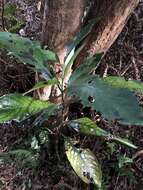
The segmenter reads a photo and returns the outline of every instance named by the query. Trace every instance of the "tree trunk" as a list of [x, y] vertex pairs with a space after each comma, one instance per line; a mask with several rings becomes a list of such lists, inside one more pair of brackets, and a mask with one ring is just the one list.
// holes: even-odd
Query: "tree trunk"
[[[42, 44], [47, 46], [49, 48], [48, 49], [52, 50], [57, 53], [58, 56], [60, 61], [60, 64], [55, 64], [55, 71], [58, 76], [58, 77], [60, 81], [61, 75], [61, 69], [62, 71], [61, 65], [64, 61], [64, 57], [66, 56], [66, 47], [67, 43], [71, 40], [80, 29], [82, 25], [82, 20], [84, 13], [84, 12], [86, 5], [87, 0], [45, 0], [45, 4], [43, 21], [42, 36]], [[47, 99], [49, 96], [50, 87], [43, 89], [40, 99]], [[55, 97], [51, 99], [56, 99], [54, 98], [60, 94], [58, 93], [60, 93], [58, 89], [53, 89], [51, 94]]]
[[42, 42], [43, 44], [48, 46], [49, 49], [54, 51], [58, 54], [61, 59], [60, 61], [63, 62], [63, 54], [65, 54], [65, 46], [75, 35], [77, 31], [81, 28], [82, 22], [82, 18], [83, 16], [86, 3], [86, 0], [46, 0], [45, 3], [44, 16], [43, 21]]
[[97, 53], [102, 53], [103, 51], [104, 55], [117, 38], [120, 33], [128, 20], [129, 17], [139, 3], [139, 0], [116, 0], [118, 1], [112, 0], [102, 0], [102, 4], [100, 0], [96, 0], [89, 15], [88, 19], [90, 18], [94, 18], [98, 17], [102, 19], [101, 20], [99, 24], [94, 27], [91, 33], [87, 39], [86, 40], [86, 46], [82, 51], [76, 61], [76, 65], [78, 65], [82, 63], [85, 58], [86, 57], [90, 55], [91, 56], [95, 55]]
[[[86, 40], [86, 45], [80, 54], [76, 61], [77, 65], [81, 64], [87, 56], [102, 52], [106, 53], [106, 52], [110, 47], [116, 39], [122, 30], [128, 19], [130, 15], [133, 11], [139, 2], [139, 0], [116, 0], [118, 1], [112, 0], [77, 0], [45, 0], [45, 5], [43, 23], [42, 40], [43, 44], [48, 46], [48, 49], [55, 51], [58, 55], [61, 63], [64, 63], [64, 58], [66, 54], [66, 46], [69, 41], [74, 37], [77, 31], [79, 31], [82, 26], [82, 22], [86, 7], [87, 3], [92, 2], [92, 7], [87, 16], [86, 21], [88, 22], [89, 19], [100, 17], [101, 18], [100, 23], [94, 27], [91, 33]], [[58, 69], [57, 63], [55, 69], [59, 74], [61, 69]]]

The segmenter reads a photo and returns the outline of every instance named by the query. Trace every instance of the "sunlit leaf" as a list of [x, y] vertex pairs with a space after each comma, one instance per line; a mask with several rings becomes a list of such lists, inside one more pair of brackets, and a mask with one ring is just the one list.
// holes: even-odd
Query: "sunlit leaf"
[[89, 135], [94, 135], [98, 136], [109, 137], [109, 135], [111, 135], [110, 133], [97, 126], [97, 124], [95, 123], [90, 119], [86, 117], [82, 118], [79, 119], [73, 120], [70, 122], [70, 126], [78, 132], [79, 132]]
[[44, 72], [52, 78], [52, 75], [50, 71], [50, 67], [48, 65], [48, 61], [57, 61], [57, 57], [55, 53], [51, 51], [41, 49], [40, 44], [40, 43], [29, 40], [31, 39], [21, 37], [16, 34], [14, 34], [7, 32], [0, 32], [0, 46], [1, 48], [5, 48], [9, 53], [9, 54], [13, 55], [23, 63], [31, 65], [35, 67], [37, 71]]
[[1, 97], [0, 98], [0, 123], [5, 122], [12, 120], [20, 121], [25, 119], [49, 107], [54, 104], [44, 101], [36, 100], [31, 97], [25, 96], [23, 96], [19, 94], [7, 94], [9, 95], [5, 95]]
[[97, 136], [106, 137], [107, 139], [116, 141], [128, 146], [132, 148], [137, 148], [134, 144], [127, 139], [123, 138], [117, 137], [114, 135], [113, 135], [109, 132], [108, 132], [97, 126], [97, 124], [95, 123], [90, 119], [86, 117], [78, 119], [77, 119], [70, 122], [70, 126], [78, 132], [80, 132], [86, 135], [93, 135]]
[[101, 188], [102, 178], [102, 173], [101, 168], [96, 157], [95, 156], [89, 149], [85, 149], [79, 148], [74, 147], [70, 141], [66, 139], [65, 142], [65, 148], [67, 157], [76, 174], [86, 183], [88, 184], [90, 183], [94, 183], [99, 189]]
[[110, 77], [106, 77], [103, 79], [107, 84], [113, 86], [111, 87], [119, 88], [123, 88], [128, 89], [132, 91], [136, 91], [142, 93], [143, 93], [143, 82], [132, 80], [128, 80], [128, 81], [120, 77], [114, 76], [108, 76]]

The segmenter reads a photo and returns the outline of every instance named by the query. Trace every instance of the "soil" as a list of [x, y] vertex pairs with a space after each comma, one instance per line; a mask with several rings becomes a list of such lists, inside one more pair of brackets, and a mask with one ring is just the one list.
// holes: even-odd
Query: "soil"
[[[69, 117], [72, 119], [82, 115], [88, 116], [97, 122], [99, 126], [119, 136], [127, 137], [139, 147], [136, 151], [111, 141], [107, 139], [78, 136], [77, 134], [71, 134], [74, 136], [80, 141], [81, 146], [90, 148], [96, 155], [99, 161], [102, 166], [104, 183], [104, 189], [111, 190], [143, 190], [143, 130], [141, 127], [131, 126], [123, 126], [117, 123], [108, 121], [102, 118], [97, 114], [88, 109], [83, 109], [81, 105], [72, 104], [70, 108], [70, 113]], [[6, 164], [0, 164], [0, 190], [70, 190], [88, 190], [93, 188], [91, 185], [86, 185], [75, 175], [68, 162], [62, 149], [62, 139], [59, 143], [59, 134], [55, 135], [51, 135], [50, 138], [54, 138], [55, 140], [54, 144], [50, 144], [44, 145], [38, 153], [40, 156], [40, 162], [37, 167], [33, 169], [29, 166], [25, 167], [21, 167], [14, 162]], [[139, 5], [132, 15], [119, 37], [107, 53], [98, 69], [98, 73], [102, 76], [111, 75], [116, 75], [124, 77], [127, 79], [135, 79], [143, 82], [143, 1], [140, 1]], [[22, 93], [31, 88], [34, 84], [34, 73], [22, 64], [18, 62], [6, 55], [6, 52], [0, 51], [0, 96], [1, 96], [10, 92], [18, 92]], [[36, 135], [38, 131], [31, 128], [29, 120], [20, 125], [16, 123], [4, 124], [0, 126], [0, 153], [15, 149], [22, 148], [28, 149], [31, 145], [31, 138]], [[41, 15], [36, 6], [38, 2], [33, 3], [33, 1], [7, 0], [7, 2], [15, 3], [18, 8], [15, 15], [17, 19], [24, 21], [24, 25], [16, 32], [34, 39], [39, 39], [41, 28]], [[134, 162], [121, 168], [119, 166], [120, 155], [130, 157], [134, 156]], [[143, 105], [143, 97], [138, 93], [138, 99], [141, 105]], [[48, 152], [48, 146], [52, 147], [51, 153]]]

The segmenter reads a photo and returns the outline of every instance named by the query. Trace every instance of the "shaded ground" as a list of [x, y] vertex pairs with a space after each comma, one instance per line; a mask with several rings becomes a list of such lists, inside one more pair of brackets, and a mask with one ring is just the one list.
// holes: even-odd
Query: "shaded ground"
[[[83, 113], [85, 116], [89, 116], [94, 120], [98, 122], [101, 127], [109, 130], [114, 134], [128, 137], [138, 146], [138, 150], [135, 151], [125, 147], [100, 138], [78, 137], [81, 143], [82, 147], [89, 147], [97, 156], [102, 166], [104, 179], [105, 189], [110, 190], [143, 190], [143, 153], [142, 149], [143, 145], [143, 128], [132, 126], [120, 126], [119, 124], [110, 122], [101, 118], [95, 113], [93, 113], [86, 109], [83, 110], [81, 106], [71, 105], [70, 112], [70, 117], [75, 118]], [[47, 146], [52, 146], [53, 150], [54, 156], [48, 152], [48, 147], [44, 146], [40, 152], [40, 165], [34, 170], [28, 167], [20, 169], [13, 163], [5, 165], [0, 165], [0, 189], [3, 190], [52, 190], [62, 189], [66, 190], [70, 189], [75, 190], [80, 190], [84, 189], [87, 190], [93, 188], [83, 184], [80, 180], [74, 173], [68, 163], [61, 149], [57, 143], [58, 136], [56, 136], [54, 145], [49, 145], [47, 142]], [[101, 64], [98, 70], [99, 74], [103, 76], [112, 74], [122, 76], [128, 79], [130, 78], [143, 81], [143, 2], [142, 0], [130, 19], [119, 37], [107, 54]], [[23, 92], [31, 87], [34, 82], [34, 76], [29, 69], [11, 59], [2, 52], [0, 54], [0, 95], [10, 92]], [[0, 128], [0, 152], [3, 152], [21, 147], [25, 148], [29, 148], [31, 144], [31, 140], [35, 133], [31, 127], [29, 127], [27, 123], [22, 127], [18, 127], [15, 123], [10, 125], [2, 125]], [[27, 4], [26, 1], [11, 0], [11, 2], [16, 2], [19, 7], [21, 7], [21, 13], [19, 19], [25, 20], [26, 25], [22, 26], [26, 36], [35, 37], [35, 32], [36, 30], [39, 37], [40, 17], [35, 7], [32, 6], [32, 3]], [[131, 157], [134, 155], [135, 159], [133, 164], [129, 164], [121, 168], [119, 166], [120, 155]], [[143, 97], [139, 94], [138, 97], [140, 104], [143, 104]], [[33, 20], [33, 16], [29, 19], [28, 15], [34, 15], [38, 15]]]

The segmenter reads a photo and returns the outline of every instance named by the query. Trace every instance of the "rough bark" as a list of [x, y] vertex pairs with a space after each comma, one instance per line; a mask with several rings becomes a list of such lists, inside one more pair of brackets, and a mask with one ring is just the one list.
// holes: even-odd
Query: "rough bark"
[[[65, 46], [75, 35], [77, 31], [81, 28], [82, 24], [82, 19], [86, 6], [87, 1], [92, 3], [92, 7], [86, 19], [87, 21], [93, 18], [100, 17], [101, 19], [99, 24], [94, 27], [91, 33], [86, 40], [86, 45], [80, 54], [76, 62], [77, 65], [81, 64], [87, 56], [102, 52], [106, 53], [106, 52], [110, 47], [116, 39], [122, 30], [128, 19], [130, 15], [133, 11], [139, 2], [139, 0], [96, 0], [45, 0], [45, 5], [43, 23], [42, 40], [43, 44], [48, 46], [48, 49], [55, 51], [58, 55], [62, 64], [66, 54], [66, 50]], [[59, 73], [59, 79], [60, 77], [60, 65], [56, 64], [55, 70]], [[44, 89], [43, 91], [49, 94], [48, 89]]]
[[42, 40], [43, 44], [48, 46], [48, 48], [54, 51], [61, 56], [63, 53], [66, 44], [74, 37], [76, 33], [80, 28], [82, 24], [82, 16], [83, 16], [86, 3], [86, 0], [46, 0], [45, 2], [45, 6], [43, 22]]
[[[43, 19], [42, 38], [42, 44], [47, 46], [49, 48], [48, 49], [52, 50], [57, 53], [58, 56], [61, 64], [55, 64], [55, 71], [60, 81], [61, 75], [61, 69], [62, 71], [61, 65], [64, 61], [64, 57], [66, 56], [66, 46], [69, 41], [74, 37], [77, 32], [81, 27], [82, 23], [82, 19], [86, 5], [87, 0], [45, 0], [44, 15]], [[48, 99], [49, 95], [49, 91], [51, 91], [50, 87], [46, 88], [44, 88], [42, 93], [41, 95], [41, 99]], [[52, 95], [51, 99], [55, 99], [55, 97], [59, 95], [60, 91], [56, 88], [57, 89], [52, 89]]]
[[89, 15], [89, 18], [94, 18], [98, 17], [101, 18], [101, 19], [100, 23], [93, 28], [93, 30], [89, 36], [86, 40], [87, 41], [86, 46], [81, 53], [78, 58], [76, 62], [77, 65], [81, 64], [83, 61], [85, 57], [94, 55], [94, 54], [103, 52], [106, 53], [107, 51], [111, 46], [117, 38], [119, 34], [120, 34], [128, 19], [131, 14], [139, 3], [139, 0], [116, 0], [118, 1], [112, 0], [103, 0], [101, 4], [101, 0], [96, 0]]

